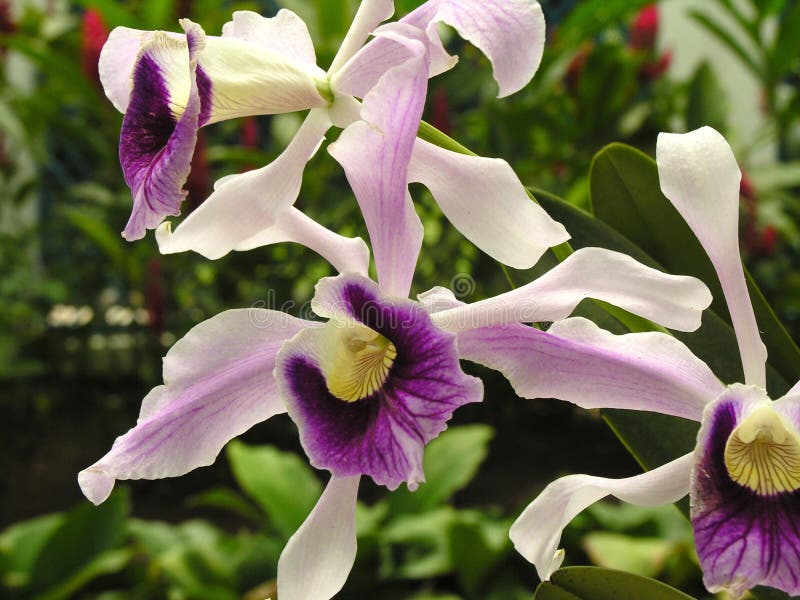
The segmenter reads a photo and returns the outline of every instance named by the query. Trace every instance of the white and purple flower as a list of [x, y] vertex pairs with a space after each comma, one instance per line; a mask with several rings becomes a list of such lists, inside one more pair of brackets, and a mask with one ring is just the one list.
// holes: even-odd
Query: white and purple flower
[[[620, 480], [572, 474], [550, 484], [524, 511], [511, 528], [511, 537], [518, 551], [535, 566], [543, 581], [562, 563], [563, 552], [557, 550], [562, 530], [570, 520], [589, 505], [610, 494], [633, 504], [655, 505], [673, 502], [689, 493], [695, 542], [707, 589], [713, 592], [725, 590], [737, 598], [754, 585], [769, 585], [793, 595], [800, 593], [800, 461], [800, 382], [774, 403], [766, 394], [765, 347], [761, 341], [743, 273], [738, 247], [739, 169], [729, 145], [717, 131], [706, 127], [687, 134], [660, 134], [656, 156], [662, 189], [703, 245], [717, 272], [730, 311], [744, 370], [745, 382], [725, 386], [681, 343], [661, 333], [614, 335], [596, 330], [592, 334], [611, 352], [636, 346], [637, 355], [621, 356], [611, 372], [601, 365], [583, 364], [582, 381], [565, 382], [556, 397], [597, 406], [655, 411], [702, 422], [694, 452], [644, 474]], [[518, 390], [534, 384], [523, 369], [535, 359], [508, 356], [511, 344], [505, 342], [495, 357]], [[570, 333], [588, 332], [589, 324], [572, 322]]]
[[[285, 9], [272, 19], [249, 12], [236, 12], [219, 37], [206, 37], [198, 25], [182, 20], [186, 35], [116, 28], [104, 48], [99, 71], [107, 94], [117, 108], [126, 112], [120, 146], [123, 169], [134, 196], [134, 209], [123, 236], [135, 240], [179, 210], [197, 128], [230, 117], [312, 109], [291, 143], [274, 162], [260, 169], [219, 179], [211, 196], [173, 231], [164, 223], [156, 233], [162, 253], [192, 250], [214, 259], [234, 250], [245, 250], [289, 238], [277, 223], [281, 214], [297, 200], [305, 164], [313, 156], [331, 125], [345, 129], [330, 152], [342, 165], [353, 188], [373, 240], [387, 234], [386, 217], [408, 221], [405, 240], [395, 240], [411, 247], [421, 243], [421, 224], [408, 200], [407, 183], [420, 182], [431, 191], [445, 215], [467, 238], [498, 261], [520, 269], [532, 266], [546, 249], [569, 238], [565, 230], [527, 197], [524, 187], [505, 161], [454, 153], [417, 138], [429, 78], [452, 67], [457, 60], [444, 51], [436, 25], [447, 22], [489, 56], [501, 97], [517, 91], [531, 79], [540, 64], [544, 43], [544, 17], [535, 0], [430, 0], [397, 22], [377, 27], [394, 12], [392, 0], [363, 0], [342, 45], [327, 72], [317, 67], [312, 43], [303, 21]], [[377, 211], [369, 186], [373, 172], [391, 168], [396, 180], [386, 206]], [[388, 256], [375, 249], [375, 263], [388, 268]], [[405, 283], [384, 282], [388, 288]]]
[[[400, 219], [394, 232], [381, 238], [389, 266], [379, 266], [379, 280], [393, 282], [392, 291], [366, 278], [366, 263], [339, 258], [339, 265], [351, 261], [356, 267], [318, 283], [311, 308], [328, 322], [308, 321], [266, 309], [228, 310], [196, 326], [172, 347], [164, 359], [164, 385], [154, 388], [144, 400], [136, 426], [116, 440], [108, 454], [78, 475], [82, 491], [94, 503], [106, 500], [117, 480], [176, 476], [211, 463], [227, 441], [271, 416], [287, 411], [298, 428], [301, 442], [311, 464], [332, 474], [319, 503], [285, 547], [277, 571], [281, 599], [331, 598], [343, 585], [355, 558], [355, 501], [362, 474], [393, 490], [404, 482], [412, 490], [423, 481], [422, 460], [424, 445], [442, 431], [456, 407], [482, 399], [481, 381], [462, 373], [459, 358], [483, 361], [468, 341], [486, 334], [513, 339], [522, 330], [536, 331], [540, 361], [527, 367], [529, 376], [538, 379], [544, 391], [560, 377], [551, 371], [553, 363], [582, 372], [584, 362], [611, 367], [625, 348], [612, 353], [588, 340], [577, 340], [527, 327], [519, 323], [563, 319], [586, 297], [602, 299], [673, 328], [692, 330], [699, 326], [701, 312], [712, 300], [706, 287], [695, 278], [670, 276], [644, 266], [623, 254], [595, 248], [582, 249], [534, 282], [506, 294], [470, 305], [459, 304], [449, 291], [436, 287], [415, 303], [407, 298], [418, 250], [393, 242], [405, 238]], [[392, 182], [391, 169], [383, 177]], [[374, 185], [375, 193], [387, 186]]]

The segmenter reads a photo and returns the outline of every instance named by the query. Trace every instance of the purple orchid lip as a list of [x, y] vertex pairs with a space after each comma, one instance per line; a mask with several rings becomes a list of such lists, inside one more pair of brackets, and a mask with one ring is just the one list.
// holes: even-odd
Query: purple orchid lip
[[710, 591], [727, 590], [736, 596], [756, 585], [769, 585], [793, 594], [800, 593], [800, 527], [796, 524], [800, 510], [800, 441], [797, 434], [797, 426], [778, 414], [763, 392], [753, 387], [735, 385], [708, 407], [698, 439], [696, 464], [692, 474], [691, 497], [691, 516], [698, 554], [704, 573], [704, 582]]
[[135, 240], [143, 237], [147, 229], [154, 229], [167, 216], [180, 215], [180, 206], [187, 193], [182, 188], [188, 175], [197, 137], [197, 129], [210, 113], [211, 82], [197, 66], [197, 55], [205, 44], [205, 34], [199, 26], [191, 22], [183, 21], [186, 32], [188, 59], [186, 66], [190, 87], [183, 111], [178, 117], [173, 110], [179, 99], [172, 97], [166, 69], [160, 61], [165, 50], [175, 52], [174, 46], [184, 46], [181, 42], [157, 32], [142, 52], [133, 73], [133, 88], [122, 125], [119, 153], [125, 180], [133, 192], [133, 210], [122, 235], [126, 240]]
[[[348, 275], [321, 282], [328, 300], [333, 299], [339, 312], [322, 328], [305, 330], [285, 345], [276, 361], [276, 377], [281, 395], [291, 416], [298, 426], [302, 444], [313, 466], [330, 470], [336, 476], [370, 475], [377, 483], [393, 489], [405, 481], [412, 490], [423, 480], [422, 457], [424, 445], [440, 433], [457, 406], [481, 400], [482, 388], [480, 381], [463, 373], [459, 365], [454, 336], [435, 327], [422, 307], [408, 300], [382, 298], [376, 284], [363, 277]], [[355, 399], [336, 397], [329, 366], [338, 360], [335, 354], [347, 353], [346, 343], [366, 331], [377, 334], [382, 370], [379, 385], [362, 387]]]

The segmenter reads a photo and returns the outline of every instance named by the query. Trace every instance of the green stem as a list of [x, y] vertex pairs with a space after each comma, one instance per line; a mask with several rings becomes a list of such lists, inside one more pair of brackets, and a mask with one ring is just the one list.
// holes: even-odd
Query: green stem
[[[669, 334], [666, 329], [644, 318], [640, 317], [620, 308], [599, 300], [593, 300], [596, 304], [621, 323], [632, 332], [658, 331]], [[465, 155], [476, 156], [476, 154], [447, 135], [425, 121], [421, 121], [418, 131], [418, 137], [441, 148]], [[575, 251], [567, 241], [550, 249], [559, 262], [562, 262]], [[513, 290], [515, 285], [505, 265], [500, 265]], [[527, 187], [526, 192], [532, 201], [539, 203]]]

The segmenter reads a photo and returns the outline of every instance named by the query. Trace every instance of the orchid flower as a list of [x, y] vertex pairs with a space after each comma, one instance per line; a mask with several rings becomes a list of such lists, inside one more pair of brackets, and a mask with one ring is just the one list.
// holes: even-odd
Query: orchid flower
[[[562, 530], [571, 519], [589, 505], [610, 494], [622, 500], [647, 506], [673, 502], [690, 493], [691, 523], [706, 587], [712, 592], [726, 590], [736, 598], [755, 585], [769, 585], [793, 595], [800, 593], [800, 532], [796, 523], [800, 517], [800, 382], [774, 403], [767, 397], [765, 372], [766, 350], [760, 338], [740, 260], [738, 234], [739, 185], [741, 174], [729, 145], [717, 131], [707, 127], [685, 134], [659, 134], [656, 157], [662, 190], [694, 232], [713, 263], [729, 309], [743, 365], [744, 382], [726, 386], [681, 343], [660, 333], [612, 335], [572, 319], [560, 323], [555, 334], [593, 336], [618, 357], [613, 371], [590, 364], [581, 366], [582, 379], [564, 383], [558, 397], [576, 402], [594, 396], [594, 406], [656, 411], [702, 422], [694, 451], [647, 473], [626, 479], [611, 479], [573, 474], [553, 482], [527, 507], [511, 528], [511, 537], [518, 551], [535, 565], [541, 579], [545, 581], [563, 560], [563, 552], [557, 550]], [[536, 385], [524, 370], [535, 358], [504, 356], [497, 360], [518, 389]], [[514, 349], [531, 348], [535, 337], [529, 333]], [[636, 354], [626, 354], [625, 348], [636, 349]], [[602, 386], [601, 395], [593, 387]]]
[[[162, 253], [192, 250], [214, 259], [232, 250], [244, 250], [274, 242], [277, 217], [297, 200], [305, 163], [313, 156], [331, 125], [345, 129], [330, 153], [342, 164], [363, 212], [371, 239], [386, 235], [387, 219], [409, 220], [407, 245], [421, 244], [421, 225], [415, 212], [406, 208], [407, 192], [395, 195], [387, 213], [378, 213], [367, 194], [367, 180], [375, 170], [392, 168], [402, 183], [419, 182], [429, 188], [444, 213], [466, 237], [497, 260], [517, 268], [530, 268], [547, 248], [569, 238], [565, 230], [527, 197], [524, 187], [505, 161], [455, 153], [416, 138], [426, 94], [428, 78], [452, 67], [457, 61], [443, 50], [437, 23], [448, 23], [489, 56], [501, 97], [519, 90], [532, 78], [540, 63], [544, 42], [544, 17], [535, 0], [430, 0], [397, 22], [377, 26], [394, 12], [392, 0], [364, 0], [327, 73], [317, 66], [312, 42], [303, 21], [287, 9], [268, 19], [251, 12], [236, 12], [219, 37], [207, 36], [197, 24], [182, 19], [185, 35], [116, 28], [101, 55], [100, 71], [106, 94], [124, 115], [119, 152], [126, 180], [133, 192], [134, 207], [123, 237], [137, 240], [167, 216], [178, 214], [198, 127], [233, 117], [311, 109], [291, 143], [275, 161], [261, 169], [219, 179], [211, 196], [173, 231], [166, 223], [156, 233]], [[375, 105], [395, 110], [395, 135], [388, 136], [375, 116]], [[386, 266], [387, 257], [376, 252], [376, 263]], [[403, 287], [403, 281], [385, 283]]]
[[[698, 279], [663, 274], [619, 253], [597, 248], [581, 249], [540, 278], [511, 292], [469, 305], [459, 305], [450, 292], [438, 287], [421, 296], [421, 303], [407, 299], [419, 248], [403, 245], [412, 222], [396, 219], [376, 250], [391, 259], [378, 265], [380, 285], [367, 278], [366, 264], [318, 282], [311, 308], [327, 322], [305, 320], [267, 309], [228, 310], [196, 326], [172, 347], [164, 359], [164, 382], [145, 397], [136, 426], [118, 438], [105, 456], [79, 474], [79, 483], [87, 498], [97, 504], [108, 498], [116, 480], [176, 476], [212, 462], [226, 442], [272, 415], [287, 412], [298, 428], [301, 443], [312, 465], [332, 475], [316, 507], [285, 546], [278, 565], [278, 587], [281, 600], [328, 599], [342, 587], [356, 557], [355, 508], [359, 480], [364, 475], [392, 490], [404, 482], [413, 491], [424, 479], [422, 460], [424, 446], [443, 430], [456, 407], [482, 399], [482, 383], [460, 370], [461, 337], [487, 330], [513, 337], [521, 329], [531, 329], [541, 335], [541, 364], [529, 370], [545, 386], [560, 379], [548, 370], [552, 354], [560, 352], [560, 338], [519, 323], [564, 319], [586, 296], [605, 300], [671, 328], [693, 330], [700, 325], [701, 312], [712, 300], [707, 288]], [[387, 168], [363, 185], [365, 194], [376, 194], [377, 213], [394, 197], [382, 191], [406, 185]], [[580, 343], [580, 359], [609, 363], [604, 349]], [[388, 106], [384, 115], [375, 114], [390, 135], [396, 113]]]

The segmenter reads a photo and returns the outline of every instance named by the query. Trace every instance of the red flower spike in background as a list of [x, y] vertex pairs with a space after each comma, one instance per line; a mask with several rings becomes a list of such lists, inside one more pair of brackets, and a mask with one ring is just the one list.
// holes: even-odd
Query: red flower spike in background
[[633, 49], [650, 51], [654, 50], [659, 26], [659, 12], [656, 4], [644, 6], [635, 17], [630, 30], [630, 39], [629, 46]]
[[83, 13], [81, 36], [81, 62], [84, 73], [88, 79], [96, 83], [96, 85], [101, 86], [98, 69], [98, 63], [101, 51], [109, 35], [109, 32], [103, 20], [102, 16], [97, 10], [89, 8]]

